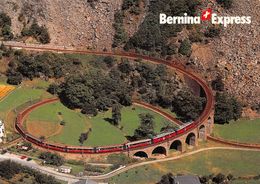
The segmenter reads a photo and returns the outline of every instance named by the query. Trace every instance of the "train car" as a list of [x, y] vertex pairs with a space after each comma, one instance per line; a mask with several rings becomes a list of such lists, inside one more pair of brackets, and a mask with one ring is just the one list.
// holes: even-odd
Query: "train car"
[[171, 133], [164, 133], [162, 134], [161, 134], [157, 136], [152, 139], [153, 144], [155, 144], [163, 142], [166, 140], [166, 136], [167, 136]]
[[144, 147], [148, 146], [152, 144], [152, 139], [146, 139], [144, 140], [137, 141], [131, 142], [126, 144], [127, 149], [134, 149], [142, 147]]
[[124, 146], [122, 145], [116, 145], [118, 146], [104, 147], [99, 147], [95, 148], [96, 153], [107, 153], [116, 152], [123, 151], [124, 150]]

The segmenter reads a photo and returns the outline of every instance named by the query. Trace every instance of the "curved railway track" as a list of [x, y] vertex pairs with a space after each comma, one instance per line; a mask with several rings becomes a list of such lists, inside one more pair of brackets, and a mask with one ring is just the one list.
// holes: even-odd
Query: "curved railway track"
[[[124, 52], [107, 52], [89, 51], [76, 49], [56, 48], [36, 46], [25, 45], [21, 44], [15, 44], [5, 43], [6, 46], [18, 49], [22, 49], [41, 52], [46, 51], [64, 53], [90, 54], [93, 55], [110, 56], [128, 58], [136, 60], [141, 59], [151, 63], [162, 64], [177, 71], [187, 77], [197, 82], [205, 93], [206, 100], [207, 102], [204, 109], [202, 113], [198, 119], [177, 131], [171, 132], [166, 134], [162, 134], [152, 139], [118, 145], [102, 147], [86, 148], [88, 147], [76, 147], [53, 144], [48, 143], [40, 140], [34, 137], [23, 130], [21, 125], [26, 116], [34, 109], [47, 103], [51, 103], [59, 99], [49, 99], [38, 103], [31, 106], [18, 114], [15, 126], [17, 130], [26, 140], [44, 148], [56, 151], [72, 153], [90, 154], [107, 153], [118, 152], [122, 152], [134, 150], [142, 148], [152, 147], [167, 141], [175, 139], [178, 137], [188, 133], [199, 127], [203, 122], [207, 121], [211, 114], [214, 109], [214, 99], [212, 91], [204, 81], [194, 73], [188, 70], [181, 66], [165, 60], [142, 55], [134, 53]], [[172, 116], [164, 112], [160, 112], [168, 118], [173, 118]]]

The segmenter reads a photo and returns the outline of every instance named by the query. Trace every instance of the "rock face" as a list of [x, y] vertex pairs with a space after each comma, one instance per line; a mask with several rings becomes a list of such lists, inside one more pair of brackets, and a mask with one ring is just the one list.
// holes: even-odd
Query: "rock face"
[[260, 103], [260, 28], [260, 5], [258, 0], [235, 0], [233, 9], [226, 15], [252, 16], [252, 25], [231, 25], [226, 28], [221, 36], [221, 38], [216, 40], [213, 48], [219, 53], [222, 53], [222, 56], [218, 54], [217, 61], [217, 65], [221, 70], [225, 76], [225, 81], [227, 85], [228, 90], [232, 93], [241, 98], [241, 100], [245, 100], [251, 104]]
[[[236, 0], [233, 7], [229, 10], [220, 9], [221, 16], [252, 16], [252, 21], [251, 25], [230, 25], [226, 28], [224, 28], [219, 38], [212, 40], [205, 48], [201, 48], [202, 53], [206, 53], [207, 59], [198, 51], [196, 45], [192, 51], [195, 51], [192, 58], [197, 66], [202, 70], [211, 78], [219, 74], [223, 76], [226, 85], [226, 89], [232, 94], [233, 94], [243, 101], [247, 105], [260, 104], [260, 28], [260, 7], [259, 0]], [[212, 51], [208, 53], [210, 49]]]
[[24, 25], [29, 20], [36, 19], [40, 25], [46, 25], [51, 36], [51, 44], [61, 45], [82, 47], [101, 50], [105, 48], [110, 49], [113, 41], [114, 31], [113, 25], [114, 21], [114, 13], [121, 8], [122, 0], [97, 0], [89, 3], [88, 0], [22, 0], [24, 1], [17, 0], [0, 0], [0, 9], [8, 14], [12, 19], [13, 24], [12, 28], [16, 35], [19, 35]]

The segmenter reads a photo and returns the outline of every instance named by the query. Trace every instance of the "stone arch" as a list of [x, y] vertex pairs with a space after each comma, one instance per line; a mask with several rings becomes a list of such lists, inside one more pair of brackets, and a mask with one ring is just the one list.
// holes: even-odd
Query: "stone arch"
[[152, 152], [152, 155], [160, 154], [161, 155], [165, 155], [166, 156], [167, 155], [167, 151], [165, 147], [161, 146], [156, 147]]
[[182, 148], [183, 150], [182, 146], [182, 142], [180, 140], [176, 140], [172, 142], [170, 146], [170, 150], [176, 150], [182, 152]]
[[202, 140], [205, 140], [206, 136], [206, 127], [203, 125], [202, 124], [199, 128], [198, 138]]
[[136, 152], [133, 156], [135, 157], [144, 158], [148, 158], [148, 154], [146, 152], [142, 151], [140, 151]]
[[192, 131], [191, 134], [190, 132], [186, 138], [186, 142], [185, 140], [186, 144], [187, 144], [191, 146], [195, 146], [196, 144], [196, 136]]

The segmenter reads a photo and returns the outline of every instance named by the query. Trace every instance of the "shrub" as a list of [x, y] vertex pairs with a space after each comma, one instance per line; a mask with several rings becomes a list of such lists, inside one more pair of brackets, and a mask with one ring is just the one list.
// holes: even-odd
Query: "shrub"
[[181, 44], [179, 49], [179, 53], [183, 55], [188, 56], [191, 54], [191, 44], [189, 40], [188, 39], [184, 39], [186, 40], [183, 40]]
[[44, 26], [40, 26], [36, 23], [38, 22], [33, 22], [33, 23], [30, 28], [23, 28], [22, 33], [21, 31], [22, 36], [32, 36], [38, 41], [43, 44], [46, 44], [50, 42], [50, 36], [46, 27]]
[[220, 28], [218, 28], [214, 26], [210, 27], [209, 27], [207, 31], [204, 33], [206, 37], [215, 38], [213, 37], [218, 37], [220, 34]]
[[44, 160], [46, 164], [54, 165], [56, 166], [60, 166], [64, 164], [64, 159], [60, 156], [54, 153], [46, 152], [44, 152], [40, 154], [39, 158]]
[[217, 0], [217, 3], [221, 4], [224, 8], [228, 9], [232, 7], [233, 3], [233, 0]]

